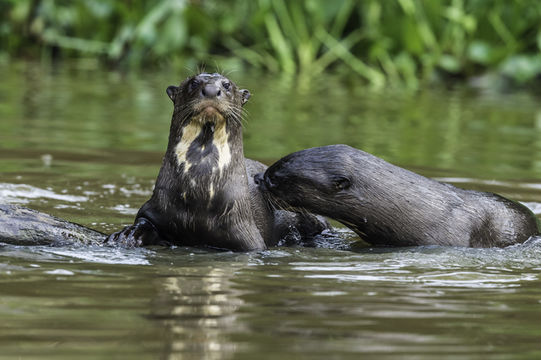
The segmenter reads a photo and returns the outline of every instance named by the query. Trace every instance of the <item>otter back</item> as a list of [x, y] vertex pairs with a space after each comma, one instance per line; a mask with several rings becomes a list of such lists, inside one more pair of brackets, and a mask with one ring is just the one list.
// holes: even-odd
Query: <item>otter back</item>
[[482, 247], [505, 246], [526, 241], [530, 237], [539, 233], [538, 221], [531, 211], [522, 205], [494, 194], [460, 189], [451, 185], [435, 181], [388, 163], [372, 155], [345, 145], [333, 145], [299, 151], [282, 158], [270, 167], [260, 179], [260, 188], [278, 203], [282, 203], [293, 208], [300, 208], [336, 219], [356, 232], [364, 240], [374, 245], [383, 246], [441, 245]]

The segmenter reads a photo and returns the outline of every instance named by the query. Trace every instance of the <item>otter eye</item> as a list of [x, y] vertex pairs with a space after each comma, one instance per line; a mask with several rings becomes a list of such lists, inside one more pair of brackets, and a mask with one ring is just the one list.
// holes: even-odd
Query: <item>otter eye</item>
[[332, 182], [336, 190], [343, 190], [348, 188], [352, 185], [351, 184], [350, 180], [346, 177], [340, 176], [336, 176], [338, 177], [333, 178]]
[[231, 83], [229, 82], [225, 82], [225, 80], [222, 84], [222, 86], [223, 86], [225, 90], [229, 90], [231, 87]]
[[192, 79], [189, 85], [190, 92], [191, 91], [192, 91], [197, 87], [199, 86], [201, 82], [198, 80], [194, 78], [195, 79]]

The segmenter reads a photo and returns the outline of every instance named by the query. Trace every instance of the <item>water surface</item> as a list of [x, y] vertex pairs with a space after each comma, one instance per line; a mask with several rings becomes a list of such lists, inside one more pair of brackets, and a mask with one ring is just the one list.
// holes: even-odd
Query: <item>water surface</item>
[[[158, 248], [127, 250], [76, 246], [61, 248], [0, 245], [0, 358], [47, 359], [309, 359], [434, 359], [529, 359], [541, 356], [541, 242], [537, 240], [507, 249], [469, 249], [433, 247], [382, 249], [349, 246], [355, 236], [344, 229], [342, 244], [321, 242], [317, 248], [275, 248], [256, 253], [211, 252], [188, 248]], [[335, 143], [347, 143], [414, 171], [467, 188], [497, 192], [525, 204], [541, 215], [541, 108], [538, 96], [523, 92], [503, 94], [476, 88], [428, 89], [418, 92], [390, 89], [374, 92], [350, 80], [326, 76], [306, 84], [290, 79], [232, 72], [231, 78], [254, 94], [248, 103], [244, 142], [246, 155], [270, 164], [282, 155], [304, 148]], [[0, 202], [24, 205], [110, 233], [131, 222], [138, 208], [150, 196], [166, 145], [172, 106], [164, 90], [188, 74], [146, 73], [129, 75], [95, 70], [85, 62], [52, 68], [33, 64], [0, 65]]]

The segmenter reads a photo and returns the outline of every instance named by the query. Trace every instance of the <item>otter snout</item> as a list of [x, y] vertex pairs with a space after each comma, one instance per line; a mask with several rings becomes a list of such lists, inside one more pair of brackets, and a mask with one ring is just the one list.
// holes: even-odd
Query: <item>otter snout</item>
[[260, 187], [261, 189], [264, 185], [264, 173], [259, 173], [255, 175], [254, 176], [254, 183]]
[[218, 98], [220, 97], [222, 93], [220, 88], [214, 84], [206, 84], [201, 90], [201, 96], [204, 98], [210, 98], [210, 99], [214, 98]]
[[265, 173], [259, 173], [254, 176], [254, 181], [261, 191], [267, 192], [273, 189], [276, 185], [270, 180], [269, 176], [266, 176]]

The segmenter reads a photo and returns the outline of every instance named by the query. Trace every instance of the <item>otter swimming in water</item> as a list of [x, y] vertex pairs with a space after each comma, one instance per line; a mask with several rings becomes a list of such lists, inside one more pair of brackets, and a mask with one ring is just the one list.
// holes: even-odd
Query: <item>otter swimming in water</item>
[[258, 162], [244, 158], [242, 131], [242, 106], [249, 100], [250, 94], [248, 90], [238, 89], [234, 83], [222, 75], [202, 73], [186, 80], [178, 86], [167, 87], [167, 93], [174, 104], [168, 145], [152, 196], [140, 209], [133, 225], [111, 235], [106, 242], [110, 244], [147, 245], [165, 242], [171, 244], [209, 247], [244, 251], [262, 249], [277, 244], [279, 240], [292, 235], [304, 240], [328, 228], [327, 221], [311, 214], [286, 212], [272, 209], [266, 202], [253, 180], [254, 175], [265, 170], [266, 166]]
[[255, 179], [261, 189], [271, 201], [288, 209], [302, 209], [332, 218], [351, 228], [365, 241], [372, 245], [387, 246], [440, 245], [479, 247], [502, 247], [523, 242], [540, 232], [537, 219], [529, 209], [518, 203], [491, 193], [460, 189], [451, 185], [433, 180], [396, 166], [367, 153], [345, 145], [332, 145], [303, 150], [287, 155], [268, 168], [264, 174], [258, 174]]

